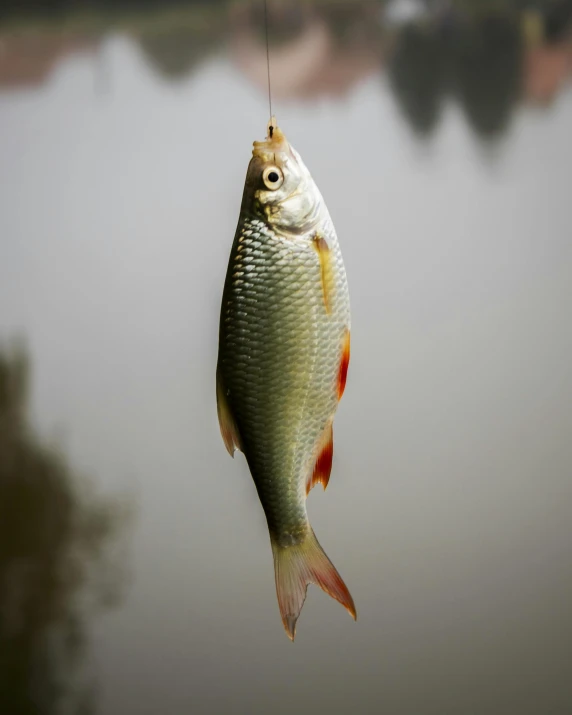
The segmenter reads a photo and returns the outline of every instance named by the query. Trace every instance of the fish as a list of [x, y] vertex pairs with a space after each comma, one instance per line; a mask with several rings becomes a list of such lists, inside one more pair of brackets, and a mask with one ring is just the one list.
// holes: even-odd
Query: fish
[[334, 225], [323, 198], [306, 166], [272, 116], [265, 141], [255, 141], [245, 180], [239, 218], [227, 268], [221, 303], [216, 381], [217, 414], [224, 443], [232, 458], [237, 450], [244, 454], [267, 520], [273, 556], [278, 605], [286, 634], [294, 642], [297, 624], [310, 582], [319, 586], [357, 619], [355, 604], [347, 586], [317, 540], [307, 515], [306, 500], [311, 489], [320, 482], [324, 491], [329, 483], [333, 456], [333, 419], [346, 386], [350, 354], [350, 304], [347, 276]]

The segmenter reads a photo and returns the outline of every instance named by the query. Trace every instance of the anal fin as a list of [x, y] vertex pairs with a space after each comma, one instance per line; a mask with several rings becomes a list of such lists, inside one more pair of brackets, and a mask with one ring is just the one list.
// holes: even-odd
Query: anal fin
[[316, 484], [321, 483], [325, 491], [329, 481], [332, 467], [333, 455], [333, 426], [331, 421], [324, 431], [317, 448], [317, 458], [312, 472], [309, 476], [306, 487], [306, 493], [307, 495]]
[[241, 449], [239, 436], [235, 421], [229, 406], [221, 376], [217, 370], [216, 383], [217, 408], [220, 430], [225, 446], [231, 457], [234, 457], [234, 453], [236, 449]]

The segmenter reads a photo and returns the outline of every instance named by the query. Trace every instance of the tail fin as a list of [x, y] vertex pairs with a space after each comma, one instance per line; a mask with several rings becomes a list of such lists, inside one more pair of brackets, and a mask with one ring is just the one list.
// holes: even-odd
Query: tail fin
[[343, 605], [355, 620], [357, 616], [353, 600], [343, 580], [323, 550], [311, 529], [303, 543], [284, 547], [272, 540], [272, 548], [274, 559], [276, 586], [279, 606], [284, 627], [289, 638], [293, 641], [295, 636], [296, 624], [305, 600], [308, 584], [313, 583], [319, 586], [328, 594]]

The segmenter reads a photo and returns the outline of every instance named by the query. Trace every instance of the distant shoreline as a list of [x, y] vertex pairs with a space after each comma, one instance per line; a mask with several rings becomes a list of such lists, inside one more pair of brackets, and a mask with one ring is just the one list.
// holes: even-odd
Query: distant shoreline
[[[198, 30], [208, 28], [214, 20], [222, 20], [231, 7], [241, 4], [253, 4], [248, 0], [203, 0], [192, 3], [156, 1], [147, 0], [138, 7], [120, 8], [120, 0], [115, 5], [115, 9], [106, 6], [96, 7], [98, 3], [94, 0], [93, 7], [82, 8], [72, 7], [62, 10], [48, 7], [41, 12], [30, 9], [29, 13], [22, 9], [0, 13], [0, 35], [18, 33], [29, 35], [38, 34], [99, 33], [108, 31], [163, 32], [174, 28]], [[476, 15], [493, 11], [521, 13], [525, 8], [515, 0], [452, 0], [452, 5], [463, 11]], [[347, 0], [304, 0], [304, 4], [316, 6], [349, 4]], [[389, 0], [379, 0], [380, 7], [388, 4]], [[550, 6], [549, 0], [544, 0], [546, 7]]]

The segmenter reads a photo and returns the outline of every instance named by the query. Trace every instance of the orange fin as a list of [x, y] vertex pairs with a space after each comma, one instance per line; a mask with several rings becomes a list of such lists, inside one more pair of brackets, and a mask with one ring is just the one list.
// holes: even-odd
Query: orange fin
[[233, 457], [236, 449], [241, 449], [240, 445], [240, 441], [236, 424], [229, 407], [220, 373], [217, 371], [216, 385], [217, 403], [217, 410], [221, 434], [228, 453]]
[[353, 618], [357, 618], [356, 609], [351, 595], [341, 577], [323, 550], [311, 529], [301, 544], [286, 546], [280, 546], [275, 539], [271, 539], [274, 561], [277, 595], [280, 612], [285, 630], [291, 641], [295, 640], [296, 624], [305, 601], [308, 584], [313, 583], [317, 585], [329, 595], [343, 605]]
[[320, 262], [322, 291], [325, 308], [327, 313], [331, 314], [333, 292], [335, 288], [335, 283], [333, 267], [333, 261], [330, 249], [325, 239], [317, 233], [314, 237], [314, 246], [317, 252]]
[[318, 444], [317, 454], [318, 454], [312, 473], [307, 482], [306, 493], [307, 495], [316, 484], [321, 483], [325, 491], [328, 484], [332, 467], [333, 453], [333, 426], [331, 422], [326, 428]]
[[338, 379], [338, 400], [341, 400], [345, 389], [350, 358], [350, 332], [347, 328], [343, 341], [342, 348], [342, 353], [339, 370]]

